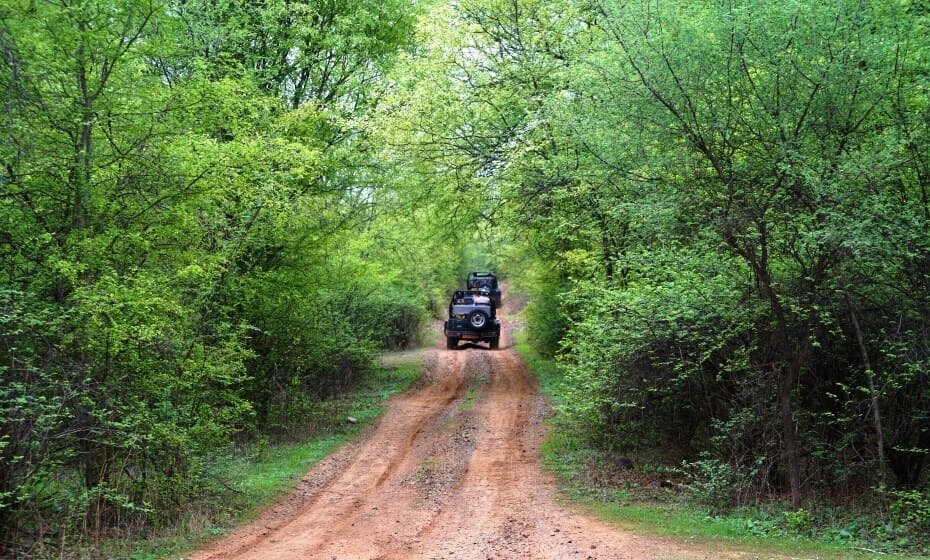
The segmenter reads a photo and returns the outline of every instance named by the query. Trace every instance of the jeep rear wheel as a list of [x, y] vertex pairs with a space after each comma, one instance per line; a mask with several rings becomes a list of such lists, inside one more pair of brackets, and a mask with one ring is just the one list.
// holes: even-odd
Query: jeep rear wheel
[[499, 336], [490, 340], [489, 344], [489, 348], [492, 349], [498, 349], [499, 347]]
[[488, 320], [488, 316], [483, 312], [479, 310], [476, 310], [471, 312], [469, 316], [469, 324], [473, 327], [477, 329], [483, 328], [486, 324]]
[[455, 337], [447, 337], [447, 345], [446, 343], [447, 349], [456, 349], [458, 344], [459, 339]]

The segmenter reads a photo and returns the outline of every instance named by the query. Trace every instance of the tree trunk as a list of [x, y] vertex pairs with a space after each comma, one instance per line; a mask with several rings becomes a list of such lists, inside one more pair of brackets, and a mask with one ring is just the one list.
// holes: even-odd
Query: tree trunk
[[[77, 50], [77, 65], [75, 77], [80, 96], [81, 118], [79, 128], [74, 135], [74, 157], [71, 178], [73, 196], [71, 218], [71, 230], [76, 231], [84, 229], [87, 225], [86, 213], [88, 209], [89, 191], [91, 182], [92, 156], [92, 143], [94, 119], [94, 102], [90, 89], [87, 63], [85, 59], [85, 47], [82, 43]], [[78, 23], [78, 30], [82, 33], [86, 32], [86, 25], [83, 21]]]
[[792, 344], [792, 336], [787, 314], [775, 289], [768, 267], [768, 258], [766, 229], [764, 224], [760, 224], [759, 252], [747, 250], [748, 259], [756, 273], [759, 288], [763, 297], [768, 301], [775, 320], [775, 329], [773, 333], [778, 351], [775, 359], [784, 364], [778, 368], [778, 379], [777, 400], [780, 419], [784, 462], [787, 469], [793, 509], [799, 509], [801, 502], [800, 456], [798, 447], [797, 426], [793, 410], [793, 391], [798, 382], [807, 352], [805, 344], [806, 339], [796, 340], [797, 344]]
[[854, 328], [868, 383], [876, 440], [879, 476], [881, 484], [885, 485], [885, 467], [886, 463], [884, 449], [884, 440], [881, 411], [879, 405], [878, 393], [875, 386], [874, 379], [874, 374], [867, 348], [865, 344], [863, 332], [855, 311], [849, 298], [847, 297], [847, 303], [849, 306], [852, 323]]
[[783, 448], [788, 474], [792, 502], [792, 506], [795, 510], [800, 507], [801, 499], [800, 464], [797, 435], [797, 428], [793, 412], [792, 392], [799, 378], [800, 368], [800, 359], [792, 357], [787, 365], [779, 374], [778, 398], [783, 444]]

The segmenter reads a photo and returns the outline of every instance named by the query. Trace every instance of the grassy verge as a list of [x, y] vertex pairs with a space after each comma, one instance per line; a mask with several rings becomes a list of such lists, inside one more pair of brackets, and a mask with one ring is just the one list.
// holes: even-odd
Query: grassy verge
[[[598, 468], [590, 468], [604, 459], [598, 452], [587, 447], [582, 439], [574, 435], [569, 427], [562, 424], [557, 414], [550, 420], [549, 435], [542, 448], [543, 465], [558, 477], [564, 496], [578, 507], [623, 528], [640, 533], [672, 538], [711, 550], [726, 548], [750, 550], [761, 558], [779, 557], [830, 560], [848, 559], [853, 560], [879, 559], [898, 560], [928, 557], [898, 555], [869, 550], [869, 545], [860, 543], [855, 537], [855, 527], [839, 527], [801, 534], [785, 526], [784, 516], [779, 511], [742, 510], [726, 516], [709, 516], [698, 507], [691, 504], [680, 494], [667, 488], [649, 489], [639, 481], [656, 473], [654, 466], [638, 465], [635, 472], [621, 479], [598, 476]], [[542, 391], [558, 409], [560, 376], [557, 364], [539, 354], [528, 344], [524, 333], [516, 333], [516, 348], [538, 380]]]
[[356, 419], [357, 423], [338, 423], [334, 429], [301, 443], [289, 444], [251, 444], [225, 459], [216, 472], [217, 479], [227, 481], [226, 491], [209, 499], [203, 512], [193, 513], [187, 522], [179, 524], [176, 533], [136, 544], [137, 550], [131, 553], [120, 551], [119, 557], [128, 557], [134, 560], [151, 560], [159, 558], [184, 558], [186, 552], [208, 539], [228, 532], [237, 525], [255, 518], [264, 507], [285, 495], [313, 465], [355, 437], [381, 414], [388, 397], [407, 388], [419, 377], [422, 367], [422, 358], [414, 354], [399, 361], [392, 360], [391, 366], [381, 367], [364, 387], [337, 404], [336, 409]]

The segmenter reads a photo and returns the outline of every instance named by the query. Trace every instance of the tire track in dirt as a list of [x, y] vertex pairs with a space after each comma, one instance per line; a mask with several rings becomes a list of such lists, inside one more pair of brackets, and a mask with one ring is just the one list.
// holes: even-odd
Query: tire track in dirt
[[546, 415], [546, 405], [539, 394], [534, 380], [515, 351], [509, 349], [490, 353], [490, 379], [475, 408], [478, 437], [464, 477], [446, 500], [447, 504], [418, 535], [416, 544], [406, 543], [402, 549], [388, 550], [378, 558], [385, 560], [449, 558], [484, 559], [579, 559], [702, 558], [703, 554], [690, 554], [670, 541], [637, 537], [595, 520], [575, 514], [558, 506], [554, 481], [542, 471], [539, 461], [539, 449], [544, 433], [543, 421]]
[[357, 535], [356, 526], [365, 527], [372, 514], [388, 510], [393, 499], [403, 488], [378, 489], [391, 486], [390, 481], [403, 477], [398, 471], [419, 463], [416, 450], [422, 447], [419, 441], [435, 421], [462, 396], [466, 388], [465, 354], [439, 360], [436, 351], [425, 355], [424, 374], [416, 388], [394, 398], [382, 418], [363, 441], [346, 448], [319, 464], [306, 475], [296, 489], [280, 504], [270, 509], [257, 520], [199, 551], [193, 558], [200, 560], [278, 558], [316, 558], [328, 546]]
[[[523, 361], [512, 348], [509, 325], [505, 322], [501, 351], [489, 351], [470, 344], [459, 350], [427, 350], [422, 378], [414, 388], [392, 399], [384, 415], [360, 442], [350, 445], [313, 468], [289, 496], [254, 522], [204, 547], [192, 557], [197, 560], [377, 559], [382, 560], [450, 558], [477, 559], [624, 559], [705, 558], [709, 555], [666, 540], [635, 535], [558, 506], [556, 485], [539, 464], [539, 449], [544, 433], [545, 403]], [[739, 558], [745, 555], [715, 551], [714, 558]]]

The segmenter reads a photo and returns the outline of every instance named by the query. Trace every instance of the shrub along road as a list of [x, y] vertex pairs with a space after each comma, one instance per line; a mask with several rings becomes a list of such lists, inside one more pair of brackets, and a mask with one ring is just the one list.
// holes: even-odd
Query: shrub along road
[[425, 353], [423, 376], [415, 388], [393, 398], [381, 420], [357, 443], [347, 446], [312, 469], [286, 499], [267, 510], [258, 520], [202, 548], [193, 557], [198, 560], [239, 559], [336, 559], [521, 558], [557, 559], [756, 558], [751, 554], [690, 549], [672, 541], [631, 534], [558, 505], [554, 480], [540, 469], [539, 452], [547, 409], [525, 364], [513, 349], [509, 326], [505, 323], [501, 350], [491, 351], [467, 344], [458, 350], [430, 350]]

